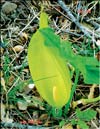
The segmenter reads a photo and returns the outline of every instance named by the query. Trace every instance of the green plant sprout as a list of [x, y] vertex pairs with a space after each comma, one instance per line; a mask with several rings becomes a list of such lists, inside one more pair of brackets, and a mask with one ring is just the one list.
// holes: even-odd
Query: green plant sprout
[[70, 123], [70, 124], [74, 126], [77, 125], [82, 129], [89, 129], [89, 127], [86, 122], [88, 122], [95, 118], [97, 113], [95, 113], [97, 112], [92, 109], [88, 109], [83, 111], [81, 111], [78, 109], [76, 109], [74, 118], [60, 121], [59, 124], [60, 127], [63, 127], [65, 125]]
[[28, 52], [28, 61], [31, 74], [35, 84], [41, 96], [53, 107], [58, 108], [62, 108], [68, 101], [70, 96], [71, 88], [71, 82], [70, 73], [68, 67], [66, 67], [66, 61], [60, 54], [59, 47], [60, 49], [60, 38], [56, 35], [55, 35], [53, 31], [47, 24], [47, 14], [46, 14], [43, 12], [42, 11], [40, 18], [40, 27], [37, 31], [32, 37], [29, 45]]
[[[32, 37], [29, 45], [28, 52], [28, 61], [31, 74], [35, 84], [40, 94], [53, 108], [53, 114], [57, 113], [61, 115], [61, 109], [66, 103], [65, 110], [66, 114], [67, 112], [74, 93], [75, 92], [78, 80], [79, 74], [81, 72], [84, 78], [84, 82], [87, 84], [99, 84], [99, 63], [97, 59], [93, 57], [83, 57], [79, 55], [75, 55], [72, 50], [71, 47], [71, 43], [68, 41], [64, 41], [60, 40], [60, 37], [54, 34], [53, 30], [48, 26], [48, 18], [47, 14], [42, 11], [41, 10], [40, 21], [40, 27], [37, 31]], [[69, 70], [67, 66], [66, 65], [66, 60], [74, 67], [76, 74], [75, 82], [72, 88], [71, 90], [71, 79]], [[60, 111], [60, 113], [57, 112]]]

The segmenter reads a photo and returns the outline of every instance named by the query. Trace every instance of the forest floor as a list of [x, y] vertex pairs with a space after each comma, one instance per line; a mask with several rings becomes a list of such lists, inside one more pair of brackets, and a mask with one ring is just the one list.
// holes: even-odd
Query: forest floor
[[[58, 109], [58, 115], [53, 113], [52, 107], [46, 102], [43, 99], [39, 94], [32, 80], [27, 60], [27, 51], [30, 40], [32, 36], [36, 31], [39, 27], [39, 23], [41, 7], [41, 3], [44, 7], [44, 11], [49, 15], [49, 23], [50, 27], [54, 29], [55, 34], [59, 35], [63, 40], [67, 40], [72, 43], [72, 49], [75, 54], [80, 55], [84, 57], [91, 57], [96, 58], [99, 62], [100, 58], [100, 51], [99, 53], [100, 45], [100, 4], [99, 0], [84, 0], [80, 1], [76, 0], [71, 1], [69, 0], [64, 1], [66, 8], [57, 1], [43, 0], [1, 0], [1, 27], [0, 25], [1, 31], [1, 41], [0, 45], [1, 63], [1, 75], [0, 73], [1, 81], [1, 89], [0, 93], [1, 99], [1, 129], [7, 128], [18, 129], [23, 128], [36, 129], [40, 128], [47, 129], [51, 128], [54, 129], [99, 129], [99, 117], [100, 113], [99, 104], [98, 98], [99, 94], [99, 85], [94, 83], [88, 84], [85, 83], [81, 71], [78, 78], [77, 87], [70, 105], [68, 112], [67, 113], [64, 106], [62, 109], [62, 113], [60, 116], [59, 113], [60, 111]], [[72, 83], [74, 83], [76, 77], [75, 70], [72, 77]], [[94, 76], [89, 79], [95, 80]], [[72, 17], [73, 15], [76, 20], [75, 22]], [[85, 29], [81, 28], [84, 26]], [[69, 67], [71, 67], [70, 64], [69, 62]], [[95, 74], [94, 72], [90, 74]]]

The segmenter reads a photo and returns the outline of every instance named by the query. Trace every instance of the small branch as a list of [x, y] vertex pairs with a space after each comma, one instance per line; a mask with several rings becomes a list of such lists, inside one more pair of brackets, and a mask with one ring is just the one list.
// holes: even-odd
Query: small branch
[[82, 35], [77, 33], [71, 32], [71, 31], [67, 29], [65, 30], [61, 30], [64, 32], [68, 33], [69, 35], [73, 35], [79, 37], [83, 36]]
[[18, 35], [20, 35], [23, 31], [27, 29], [27, 28], [35, 18], [38, 18], [38, 15], [41, 13], [39, 13], [35, 14], [35, 15], [28, 23], [19, 33]]
[[38, 126], [32, 126], [23, 124], [15, 123], [9, 123], [1, 122], [1, 127], [3, 128], [10, 127], [8, 128], [13, 128], [26, 129], [46, 129], [44, 127]]
[[25, 126], [25, 124], [15, 123], [9, 123], [1, 122], [1, 123], [0, 127], [3, 128], [8, 128], [6, 127], [11, 128], [25, 129], [51, 129], [56, 128], [56, 126], [50, 127], [44, 127], [41, 125], [37, 125], [35, 126], [34, 124], [34, 126], [26, 124]]
[[99, 126], [98, 128], [96, 124], [92, 119], [91, 122], [95, 128], [95, 129], [99, 129]]
[[26, 61], [24, 64], [12, 67], [12, 70], [18, 70], [22, 68], [23, 67], [27, 67], [28, 65], [28, 63]]
[[61, 33], [59, 32], [64, 32], [69, 34], [70, 35], [74, 35], [78, 37], [81, 37], [83, 35], [75, 33], [71, 31], [69, 30], [71, 29], [65, 29], [65, 25], [60, 28], [57, 26], [55, 21], [54, 20], [54, 24], [57, 30], [56, 34]]
[[98, 86], [95, 84], [94, 83], [90, 89], [89, 96], [88, 94], [88, 99], [90, 99], [94, 98], [94, 94], [95, 88]]
[[74, 101], [72, 105], [73, 105], [73, 107], [74, 109], [77, 105], [81, 104], [86, 105], [86, 104], [95, 102], [100, 101], [100, 96], [95, 98], [89, 99], [81, 99], [77, 101]]
[[[93, 39], [92, 36], [92, 31], [88, 29], [87, 31], [86, 27], [82, 26], [73, 15], [70, 10], [65, 4], [62, 0], [58, 0], [58, 2], [63, 10], [65, 11], [70, 18], [72, 22], [74, 22], [79, 29], [84, 33], [84, 35], [92, 39]], [[94, 36], [99, 38], [100, 36], [98, 35], [96, 35]], [[95, 39], [94, 40], [96, 43]]]
[[95, 21], [91, 20], [87, 17], [82, 18], [88, 23], [92, 24], [95, 28], [100, 28], [100, 24], [96, 23]]

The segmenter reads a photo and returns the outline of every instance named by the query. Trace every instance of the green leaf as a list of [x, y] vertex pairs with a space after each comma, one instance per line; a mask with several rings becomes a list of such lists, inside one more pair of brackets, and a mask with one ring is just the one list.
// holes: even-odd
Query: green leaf
[[54, 34], [53, 28], [52, 30], [50, 27], [46, 27], [48, 28], [40, 29], [39, 30], [41, 33], [44, 39], [44, 44], [48, 47], [52, 47], [50, 48], [55, 47], [53, 48], [57, 47], [59, 50], [61, 46], [59, 45], [61, 45], [60, 38], [58, 35]]
[[84, 82], [87, 84], [99, 84], [100, 82], [99, 75], [100, 77], [99, 72], [100, 74], [100, 64], [99, 60], [98, 62], [96, 58], [92, 57], [85, 57], [78, 55], [74, 54], [71, 48], [71, 42], [70, 44], [67, 40], [65, 43], [65, 40], [62, 44], [62, 51], [61, 49], [62, 54], [68, 61], [69, 62], [77, 69], [82, 73], [84, 78]]
[[90, 65], [86, 65], [85, 68], [86, 71], [83, 71], [84, 79], [84, 80], [87, 84], [91, 84], [89, 83], [94, 84], [99, 84], [100, 82], [100, 77], [99, 73], [100, 75], [99, 67], [95, 67]]
[[59, 122], [59, 126], [61, 127], [65, 125], [66, 121], [64, 120], [63, 120]]
[[96, 111], [95, 111], [91, 109], [86, 110], [84, 111], [80, 111], [78, 108], [76, 111], [76, 115], [78, 119], [86, 121], [90, 121], [91, 120], [95, 117], [96, 117]]
[[80, 125], [78, 126], [82, 129], [89, 129], [89, 127], [84, 121], [80, 120], [78, 120], [77, 125]]
[[77, 123], [78, 122], [74, 119], [72, 119], [71, 122], [72, 125], [76, 125]]

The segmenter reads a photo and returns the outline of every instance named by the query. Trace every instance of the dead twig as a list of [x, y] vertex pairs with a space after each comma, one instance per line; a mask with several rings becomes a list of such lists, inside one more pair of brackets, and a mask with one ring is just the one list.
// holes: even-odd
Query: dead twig
[[15, 123], [9, 123], [1, 122], [1, 127], [6, 127], [4, 128], [8, 127], [11, 128], [15, 128], [26, 129], [24, 128], [31, 129], [41, 129], [39, 128], [43, 129], [44, 127], [43, 128], [40, 126], [32, 126], [23, 124]]
[[1, 122], [1, 128], [4, 127], [2, 128], [6, 127], [4, 128], [10, 127], [8, 128], [13, 128], [26, 129], [53, 129], [55, 127], [45, 127], [37, 125], [35, 126], [34, 124], [34, 126], [26, 124], [25, 126], [25, 124], [15, 123], [9, 123]]
[[[92, 36], [93, 35], [91, 30], [89, 29], [88, 29], [79, 23], [75, 17], [73, 15], [70, 10], [65, 4], [62, 0], [58, 0], [58, 2], [63, 10], [65, 11], [70, 18], [72, 22], [74, 22], [79, 29], [83, 32], [85, 36], [91, 38], [89, 39], [93, 39]], [[100, 38], [100, 36], [96, 34], [94, 34], [95, 37], [98, 38], [96, 37]], [[94, 41], [95, 42], [96, 42], [95, 38]]]
[[100, 96], [99, 96], [95, 98], [90, 99], [92, 98], [88, 99], [81, 99], [77, 101], [73, 101], [72, 106], [73, 104], [73, 108], [75, 108], [77, 105], [82, 104], [84, 105], [95, 102], [100, 101]]
[[83, 18], [83, 20], [84, 20], [88, 23], [92, 24], [95, 28], [100, 28], [100, 24], [99, 24], [96, 22], [92, 20], [91, 20], [87, 17]]
[[19, 33], [18, 35], [20, 35], [23, 31], [27, 29], [27, 28], [35, 18], [38, 18], [38, 16], [40, 13], [40, 12], [36, 14], [35, 15], [28, 23]]

